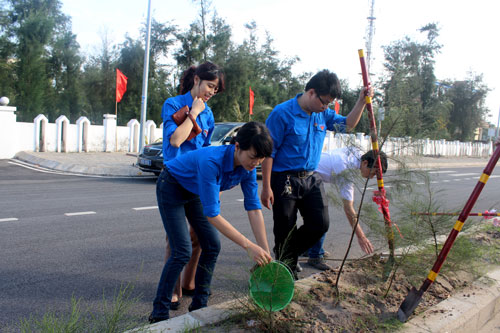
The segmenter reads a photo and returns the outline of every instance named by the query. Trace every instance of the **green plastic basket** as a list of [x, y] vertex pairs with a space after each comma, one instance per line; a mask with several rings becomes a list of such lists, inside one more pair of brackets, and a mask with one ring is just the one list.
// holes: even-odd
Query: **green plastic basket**
[[251, 299], [261, 308], [267, 311], [278, 311], [286, 307], [290, 302], [294, 293], [294, 279], [288, 268], [283, 264], [277, 261], [274, 261], [264, 266], [260, 266], [253, 271], [249, 280], [249, 289]]

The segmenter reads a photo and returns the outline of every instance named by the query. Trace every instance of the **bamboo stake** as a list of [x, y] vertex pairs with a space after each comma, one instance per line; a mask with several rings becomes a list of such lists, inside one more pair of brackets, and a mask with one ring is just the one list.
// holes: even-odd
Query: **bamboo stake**
[[[394, 233], [392, 227], [388, 205], [386, 198], [382, 172], [382, 168], [379, 155], [378, 138], [371, 97], [367, 94], [366, 99], [366, 106], [370, 122], [370, 135], [372, 144], [372, 148], [376, 155], [376, 162], [375, 164], [378, 188], [384, 204], [380, 205], [385, 220], [386, 232], [390, 255], [389, 260], [394, 262]], [[363, 49], [359, 49], [358, 52], [361, 66], [363, 82], [365, 89], [371, 88], [366, 67]]]

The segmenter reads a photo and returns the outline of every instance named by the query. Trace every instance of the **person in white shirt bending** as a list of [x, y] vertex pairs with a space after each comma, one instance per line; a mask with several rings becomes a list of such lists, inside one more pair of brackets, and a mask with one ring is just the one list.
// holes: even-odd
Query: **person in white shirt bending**
[[[353, 171], [358, 169], [363, 178], [373, 178], [375, 175], [375, 156], [372, 150], [364, 154], [356, 147], [346, 147], [324, 152], [322, 153], [318, 167], [315, 171], [320, 175], [325, 183], [335, 183], [340, 190], [344, 211], [348, 220], [353, 228], [356, 222], [356, 212], [354, 208], [354, 196]], [[324, 261], [325, 252], [323, 245], [326, 234], [326, 232], [319, 241], [308, 250], [308, 264], [311, 266], [321, 270], [327, 270], [332, 268]], [[360, 246], [363, 251], [368, 254], [372, 253], [374, 249], [372, 244], [365, 235], [360, 224], [358, 224], [355, 231]], [[385, 153], [379, 152], [382, 168], [382, 172], [385, 173], [388, 165], [387, 161], [387, 157]]]

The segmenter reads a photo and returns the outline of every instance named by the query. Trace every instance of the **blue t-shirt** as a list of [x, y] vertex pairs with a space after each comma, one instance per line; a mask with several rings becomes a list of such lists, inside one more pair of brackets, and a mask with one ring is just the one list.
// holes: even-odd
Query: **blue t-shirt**
[[202, 131], [201, 133], [189, 141], [187, 140], [181, 144], [179, 148], [173, 147], [170, 143], [170, 138], [177, 128], [178, 126], [175, 122], [172, 117], [173, 114], [186, 105], [191, 108], [193, 103], [193, 99], [190, 92], [187, 92], [186, 94], [173, 97], [167, 99], [162, 107], [163, 131], [163, 155], [164, 165], [168, 161], [187, 152], [198, 149], [202, 147], [209, 146], [215, 123], [213, 114], [209, 106], [205, 102], [205, 109], [198, 116], [196, 120]]
[[327, 108], [324, 112], [308, 114], [298, 105], [298, 98], [303, 94], [299, 94], [294, 98], [276, 106], [270, 114], [266, 121], [266, 125], [270, 131], [274, 143], [272, 157], [274, 159], [272, 171], [280, 172], [293, 170], [300, 171], [312, 171], [316, 169], [318, 165], [327, 129], [333, 131], [344, 132], [346, 125], [346, 117], [337, 114], [334, 110]]
[[187, 190], [200, 196], [205, 215], [209, 217], [214, 217], [220, 214], [220, 209], [219, 192], [231, 189], [241, 183], [241, 187], [244, 197], [244, 206], [247, 211], [257, 209], [261, 209], [260, 201], [258, 195], [258, 186], [256, 178], [256, 170], [248, 171], [240, 166], [234, 169], [234, 157], [235, 145], [225, 145], [221, 146], [207, 147], [189, 152], [167, 162], [166, 165], [171, 175]]

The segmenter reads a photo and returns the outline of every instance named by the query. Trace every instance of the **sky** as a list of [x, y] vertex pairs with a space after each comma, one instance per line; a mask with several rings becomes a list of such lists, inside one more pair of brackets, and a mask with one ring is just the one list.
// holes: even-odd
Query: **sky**
[[[274, 40], [273, 44], [281, 58], [298, 56], [301, 60], [294, 68], [294, 73], [309, 72], [314, 73], [325, 68], [337, 73], [340, 79], [348, 79], [351, 89], [361, 85], [358, 49], [364, 48], [371, 0], [254, 0], [250, 1], [234, 0], [212, 0], [212, 9], [232, 27], [233, 41], [240, 44], [247, 35], [244, 24], [255, 20], [260, 36], [260, 42], [264, 42], [264, 34], [267, 30]], [[437, 23], [441, 31], [437, 42], [442, 45], [441, 53], [436, 56], [435, 73], [438, 79], [462, 80], [467, 78], [469, 72], [483, 75], [483, 82], [491, 89], [486, 100], [486, 105], [490, 110], [488, 121], [497, 126], [500, 113], [500, 71], [497, 59], [499, 55], [500, 47], [494, 31], [498, 31], [496, 0], [461, 1], [457, 0], [374, 0], [374, 29], [371, 69], [373, 81], [382, 74], [383, 53], [381, 48], [407, 36], [419, 40], [425, 37], [417, 30], [429, 23]], [[141, 24], [147, 20], [148, 0], [63, 0], [62, 12], [72, 17], [73, 29], [83, 52], [96, 55], [101, 44], [101, 37], [106, 31], [112, 43], [122, 43], [127, 32], [132, 38], [138, 38]], [[170, 22], [185, 30], [197, 18], [199, 7], [191, 0], [151, 0], [151, 15], [158, 22]]]

